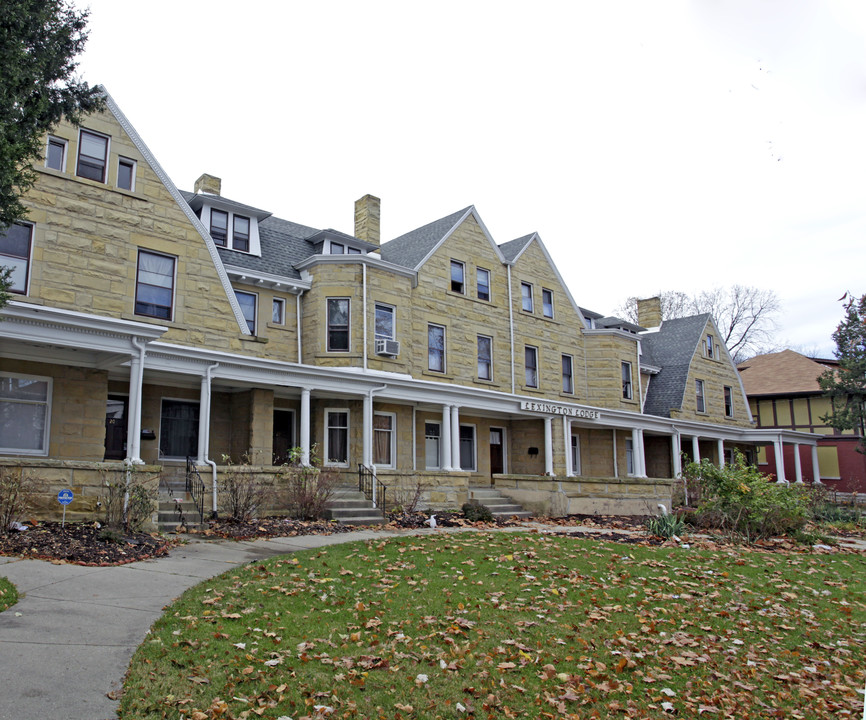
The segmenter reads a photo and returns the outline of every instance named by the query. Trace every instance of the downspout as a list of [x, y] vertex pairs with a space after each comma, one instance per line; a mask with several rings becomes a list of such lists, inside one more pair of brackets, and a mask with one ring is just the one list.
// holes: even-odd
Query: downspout
[[301, 298], [306, 290], [302, 289], [296, 297], [296, 321], [297, 343], [297, 360], [298, 364], [302, 364], [302, 343], [301, 320]]
[[362, 326], [363, 330], [363, 341], [362, 364], [363, 369], [367, 370], [368, 364], [367, 357], [368, 353], [367, 340], [367, 267], [366, 263], [362, 263], [362, 275], [363, 297], [363, 322]]
[[219, 367], [219, 364], [210, 365], [206, 370], [205, 377], [207, 386], [206, 401], [207, 405], [206, 412], [208, 431], [204, 444], [204, 463], [211, 467], [212, 477], [212, 518], [216, 520], [218, 503], [217, 494], [217, 466], [215, 462], [209, 458], [210, 411], [211, 405], [211, 386], [212, 374], [215, 369]]
[[511, 264], [506, 265], [507, 271], [508, 296], [509, 310], [509, 330], [510, 334], [511, 370], [511, 394], [515, 394], [514, 351], [514, 331], [513, 310], [512, 289]]
[[641, 405], [641, 413], [644, 414], [645, 398], [642, 388], [642, 380], [640, 368], [641, 352], [641, 341], [638, 339], [636, 348], [637, 354], [637, 363], [636, 363], [638, 378], [639, 394]]

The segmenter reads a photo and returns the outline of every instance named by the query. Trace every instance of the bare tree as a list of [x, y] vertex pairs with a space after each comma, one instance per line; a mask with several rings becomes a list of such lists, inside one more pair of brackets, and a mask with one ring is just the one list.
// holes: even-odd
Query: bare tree
[[[719, 287], [691, 296], [678, 291], [664, 291], [657, 294], [661, 299], [663, 320], [705, 313], [711, 314], [735, 363], [773, 348], [773, 336], [777, 329], [775, 317], [781, 310], [781, 304], [775, 292], [748, 286], [734, 285], [726, 288]], [[623, 314], [625, 319], [637, 322], [637, 297], [629, 297], [617, 311]]]

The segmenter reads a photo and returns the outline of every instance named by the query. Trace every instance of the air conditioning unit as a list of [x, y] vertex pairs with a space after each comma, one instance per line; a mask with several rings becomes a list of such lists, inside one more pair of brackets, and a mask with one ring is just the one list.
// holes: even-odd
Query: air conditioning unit
[[400, 345], [399, 341], [387, 339], [376, 339], [376, 354], [380, 355], [397, 356], [400, 350]]

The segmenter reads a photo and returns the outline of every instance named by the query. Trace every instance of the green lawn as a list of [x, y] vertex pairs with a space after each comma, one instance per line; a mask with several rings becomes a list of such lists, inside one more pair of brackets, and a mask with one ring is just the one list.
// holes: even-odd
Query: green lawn
[[484, 533], [432, 533], [427, 536], [342, 545], [253, 564], [191, 589], [168, 609], [134, 657], [121, 705], [121, 718], [294, 718], [325, 716], [353, 718], [665, 717], [674, 710], [680, 717], [801, 718], [862, 717], [866, 675], [866, 557], [858, 555], [777, 554], [734, 549], [714, 553], [678, 548], [650, 548], [536, 534]]
[[18, 595], [17, 590], [13, 584], [4, 577], [0, 577], [0, 612], [4, 611], [16, 604], [18, 599]]

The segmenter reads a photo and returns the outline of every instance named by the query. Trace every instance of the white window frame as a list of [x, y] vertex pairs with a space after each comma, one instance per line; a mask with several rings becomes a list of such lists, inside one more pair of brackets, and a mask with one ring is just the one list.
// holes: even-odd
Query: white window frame
[[[491, 278], [491, 271], [485, 268], [476, 267], [476, 295], [478, 299], [486, 302], [490, 302], [492, 297]], [[485, 283], [479, 283], [479, 279], [482, 274], [486, 275], [487, 297], [482, 297], [480, 289], [479, 288]]]
[[707, 334], [705, 344], [705, 354], [708, 359], [714, 359], [714, 338], [712, 334]]
[[[163, 405], [165, 401], [183, 403], [199, 407], [199, 413], [201, 413], [201, 405], [200, 400], [187, 398], [173, 397], [164, 397], [160, 397], [159, 414], [159, 428], [157, 433], [158, 453], [159, 458], [165, 460], [185, 460], [185, 456], [162, 455], [161, 438], [162, 438], [161, 431], [163, 423]], [[198, 427], [198, 423], [196, 423], [196, 432]]]
[[[493, 337], [479, 334], [477, 337], [476, 347], [477, 351], [477, 367], [478, 379], [488, 381], [493, 381]], [[482, 339], [489, 341], [489, 355], [487, 365], [487, 376], [483, 376], [481, 373], [481, 356], [479, 344]]]
[[[87, 180], [104, 184], [108, 184], [109, 164], [111, 153], [111, 136], [85, 128], [79, 128], [78, 143], [76, 161], [75, 176]], [[106, 149], [104, 161], [103, 179], [100, 181], [79, 174], [79, 166], [81, 155], [82, 143], [81, 139], [83, 134], [88, 134], [106, 139]]]
[[[565, 394], [574, 395], [574, 390], [575, 386], [574, 379], [574, 359], [572, 355], [563, 353], [562, 356], [562, 360], [561, 364], [564, 366], [566, 358], [568, 361], [570, 374], [567, 376], [563, 367], [562, 372], [562, 392]], [[569, 389], [566, 389], [565, 385], [566, 377], [569, 379]]]
[[[542, 288], [542, 313], [545, 318], [552, 319], [554, 318], [554, 306], [553, 291], [546, 288]], [[547, 298], [549, 298], [549, 302], [545, 302]]]
[[6, 377], [47, 383], [45, 400], [13, 399], [0, 399], [0, 402], [19, 405], [39, 405], [44, 406], [45, 417], [40, 449], [25, 449], [6, 447], [0, 447], [0, 454], [38, 456], [48, 456], [50, 440], [50, 426], [52, 411], [53, 385], [53, 378], [28, 374], [2, 371], [0, 377]]
[[[346, 254], [346, 247], [344, 243], [339, 243], [329, 240], [328, 243], [328, 254], [333, 255], [339, 255]], [[339, 248], [339, 251], [336, 251], [336, 248]]]
[[[217, 208], [209, 208], [209, 216], [208, 231], [216, 246], [231, 249], [231, 237], [232, 215], [230, 212]], [[213, 234], [213, 219], [214, 213], [219, 213], [226, 216], [225, 236], [224, 243], [217, 242]]]
[[[115, 179], [115, 183], [118, 189], [125, 190], [129, 192], [134, 192], [135, 190], [137, 175], [137, 161], [133, 159], [123, 156], [118, 156], [117, 163], [117, 167]], [[130, 188], [122, 188], [119, 183], [120, 173], [120, 167], [123, 163], [131, 166]]]
[[723, 386], [723, 399], [725, 411], [725, 417], [730, 418], [734, 417], [733, 388], [730, 386]]
[[[374, 305], [374, 339], [381, 339], [394, 340], [396, 336], [396, 309], [393, 305], [377, 302]], [[391, 331], [389, 335], [380, 334], [377, 329], [377, 316], [380, 309], [389, 313], [391, 317]]]
[[477, 429], [475, 423], [460, 423], [459, 427], [461, 431], [464, 428], [471, 428], [472, 432], [472, 467], [470, 468], [465, 467], [463, 463], [462, 450], [462, 438], [460, 433], [458, 430], [458, 457], [460, 461], [460, 468], [462, 471], [477, 472]]
[[[19, 290], [10, 285], [9, 292], [26, 296], [29, 292], [29, 283], [33, 261], [33, 240], [35, 232], [35, 224], [24, 222], [20, 222], [11, 224], [4, 233], [4, 236], [12, 227], [17, 226], [29, 228], [29, 242], [24, 277], [23, 289]], [[3, 258], [19, 261], [23, 259], [19, 256], [12, 255], [5, 253], [0, 253], [0, 266], [5, 266], [9, 267], [9, 264], [3, 262]]]
[[[45, 167], [51, 169], [61, 172], [65, 172], [67, 167], [68, 151], [68, 140], [49, 134], [46, 140], [45, 161]], [[56, 143], [62, 146], [61, 168], [52, 168], [48, 163], [49, 150], [52, 142]]]
[[[271, 320], [273, 324], [281, 325], [285, 325], [286, 315], [286, 302], [284, 298], [274, 297], [272, 299], [272, 313]], [[274, 318], [275, 310], [278, 317]]]
[[[148, 317], [170, 322], [174, 320], [176, 308], [178, 262], [178, 257], [146, 248], [139, 247], [137, 257], [135, 286], [133, 300], [133, 306], [134, 314], [140, 317]], [[135, 308], [138, 302], [138, 296], [139, 276], [142, 254], [147, 254], [164, 257], [171, 259], [173, 263], [172, 286], [171, 308], [170, 317], [164, 318], [160, 316], [138, 313]]]
[[[450, 291], [458, 294], [465, 295], [466, 293], [466, 280], [465, 263], [451, 258], [449, 268], [449, 287]], [[454, 270], [459, 267], [460, 273], [460, 289], [455, 289]]]
[[[374, 459], [373, 463], [376, 468], [392, 468], [396, 467], [396, 458], [397, 446], [396, 442], [397, 428], [397, 417], [396, 413], [390, 412], [380, 412], [376, 411], [373, 416], [389, 417], [391, 422], [391, 427], [387, 430], [375, 429], [375, 422], [372, 430], [373, 436], [373, 449]], [[391, 460], [390, 463], [375, 463], [376, 432], [388, 432], [390, 436], [389, 441], [389, 452]]]
[[704, 415], [707, 411], [706, 394], [705, 382], [701, 379], [695, 379], [696, 405], [696, 412]]
[[582, 474], [581, 469], [581, 459], [580, 436], [572, 433], [570, 443], [570, 447], [572, 471], [572, 475], [578, 476]]
[[[540, 386], [539, 371], [539, 358], [538, 347], [530, 345], [524, 345], [524, 358], [525, 376], [524, 378], [526, 387], [536, 389]], [[534, 358], [534, 384], [530, 382], [530, 365], [526, 362], [527, 356], [527, 352], [531, 350]]]
[[[424, 448], [425, 466], [425, 470], [439, 470], [442, 466], [442, 426], [440, 421], [430, 420], [425, 420], [424, 434], [425, 440]], [[427, 461], [428, 459], [427, 449], [428, 437], [434, 437], [427, 435], [427, 425], [436, 426], [438, 433], [436, 437], [437, 445], [436, 456], [437, 456], [435, 465], [429, 465]]]
[[534, 313], [534, 308], [533, 287], [531, 283], [521, 282], [521, 308], [523, 312]]
[[635, 457], [634, 452], [635, 452], [633, 440], [630, 436], [629, 438], [626, 438], [625, 448], [626, 458], [626, 470], [628, 476], [635, 476]]
[[[622, 399], [627, 400], [633, 399], [633, 378], [632, 365], [630, 362], [622, 361], [621, 364]], [[626, 371], [627, 370], [628, 377], [626, 380]]]
[[[235, 251], [247, 254], [251, 254], [253, 239], [253, 219], [248, 216], [242, 215], [238, 213], [230, 213], [230, 248]], [[239, 219], [247, 221], [247, 238], [246, 236], [247, 249], [243, 249], [235, 247], [235, 232], [236, 224]]]
[[[445, 326], [434, 323], [428, 323], [428, 358], [427, 371], [445, 374], [447, 369], [447, 338]], [[442, 351], [441, 369], [435, 369], [430, 366], [430, 353], [431, 349], [430, 340], [430, 331], [434, 328], [441, 330], [442, 334]]]
[[[257, 336], [259, 327], [258, 318], [258, 294], [252, 292], [234, 289], [234, 291], [240, 307], [240, 298], [237, 296], [248, 296], [253, 298], [253, 312], [252, 327], [250, 327], [250, 319], [245, 317], [245, 319], [252, 336]], [[241, 310], [243, 311], [243, 306], [241, 306]]]
[[[323, 447], [324, 451], [323, 464], [330, 467], [349, 467], [349, 460], [351, 456], [351, 450], [350, 446], [351, 438], [351, 416], [349, 408], [337, 408], [331, 407], [324, 410], [324, 430]], [[346, 424], [345, 428], [346, 438], [346, 461], [332, 461], [329, 457], [329, 444], [330, 416], [337, 413], [346, 413]], [[342, 426], [333, 426], [337, 429], [342, 429]]]

